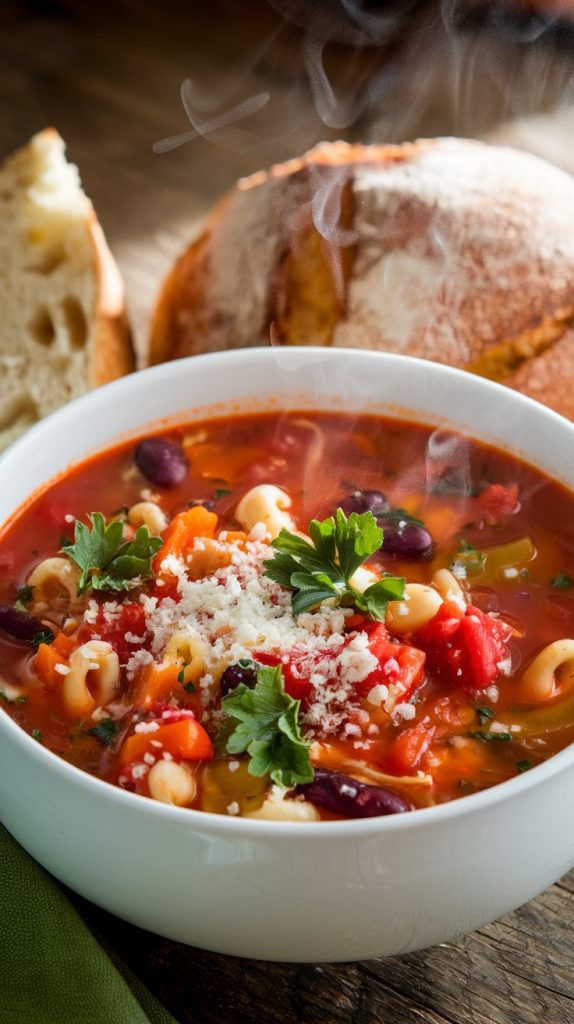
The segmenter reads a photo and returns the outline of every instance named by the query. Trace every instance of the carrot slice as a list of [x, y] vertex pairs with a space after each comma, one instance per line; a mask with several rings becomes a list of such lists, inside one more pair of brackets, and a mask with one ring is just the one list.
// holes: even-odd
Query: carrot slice
[[56, 665], [62, 664], [66, 665], [70, 654], [78, 646], [77, 641], [63, 633], [59, 633], [50, 644], [41, 643], [38, 647], [34, 664], [35, 669], [45, 686], [52, 690], [62, 681], [62, 675], [56, 671]]
[[62, 656], [67, 659], [72, 652], [78, 645], [77, 640], [72, 637], [68, 636], [64, 633], [60, 632], [56, 636], [51, 646]]
[[[166, 752], [172, 755], [176, 760], [210, 760], [214, 754], [212, 742], [205, 729], [194, 719], [188, 718], [161, 726], [153, 732], [143, 733], [135, 733], [126, 740], [122, 748], [120, 758], [123, 764], [141, 761], [146, 753], [150, 753], [157, 757]], [[158, 742], [162, 744], [162, 748], [152, 745]]]
[[176, 687], [179, 668], [177, 664], [167, 662], [162, 664], [151, 663], [143, 668], [136, 698], [136, 704], [145, 709], [149, 709], [159, 700], [164, 698]]
[[164, 533], [163, 538], [164, 543], [155, 556], [153, 562], [154, 569], [157, 571], [163, 560], [170, 554], [179, 557], [187, 552], [192, 546], [195, 537], [202, 537], [213, 538], [218, 518], [216, 514], [199, 505], [176, 515], [169, 524]]
[[41, 643], [38, 647], [34, 664], [35, 670], [45, 686], [51, 689], [56, 687], [59, 675], [55, 669], [56, 664], [61, 663], [62, 659], [58, 652], [54, 649], [52, 644]]

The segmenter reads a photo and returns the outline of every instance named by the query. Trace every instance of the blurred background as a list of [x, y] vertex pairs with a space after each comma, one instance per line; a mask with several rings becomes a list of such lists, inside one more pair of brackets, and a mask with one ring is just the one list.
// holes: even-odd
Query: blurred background
[[4, 0], [0, 31], [1, 157], [24, 142], [32, 133], [51, 123], [61, 132], [96, 208], [126, 281], [130, 309], [141, 347], [146, 335], [148, 317], [163, 276], [210, 206], [238, 177], [295, 155], [324, 138], [383, 142], [446, 134], [485, 138], [529, 149], [574, 172], [574, 0], [498, 0], [435, 0], [210, 0], [184, 4], [179, 0], [104, 0], [95, 5], [72, 0]]

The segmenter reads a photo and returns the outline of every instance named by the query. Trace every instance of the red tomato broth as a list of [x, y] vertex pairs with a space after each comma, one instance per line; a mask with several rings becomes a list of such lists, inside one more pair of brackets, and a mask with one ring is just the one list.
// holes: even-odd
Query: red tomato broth
[[[329, 748], [329, 767], [346, 772], [349, 762], [360, 762], [373, 771], [399, 776], [431, 775], [432, 786], [406, 787], [398, 780], [396, 786], [416, 807], [455, 799], [517, 775], [522, 762], [534, 766], [574, 740], [574, 696], [560, 695], [539, 709], [524, 709], [513, 697], [514, 678], [544, 645], [574, 635], [574, 593], [551, 586], [558, 573], [574, 579], [574, 495], [536, 470], [498, 450], [467, 439], [458, 443], [454, 468], [449, 458], [429, 457], [429, 443], [435, 434], [431, 428], [368, 416], [301, 412], [284, 415], [269, 413], [215, 420], [161, 433], [184, 447], [190, 467], [184, 483], [170, 490], [155, 489], [140, 474], [133, 462], [134, 442], [126, 443], [91, 459], [48, 488], [8, 524], [0, 536], [0, 603], [12, 603], [35, 565], [59, 552], [63, 537], [72, 538], [71, 516], [84, 520], [96, 510], [111, 518], [121, 509], [148, 498], [156, 499], [169, 520], [195, 500], [211, 500], [219, 518], [218, 529], [239, 530], [233, 511], [242, 495], [259, 482], [275, 484], [290, 495], [298, 528], [305, 531], [311, 518], [331, 516], [341, 498], [355, 490], [382, 490], [391, 503], [422, 519], [437, 541], [431, 560], [416, 562], [381, 555], [369, 560], [412, 582], [430, 583], [434, 572], [456, 561], [461, 540], [481, 551], [527, 536], [536, 550], [525, 575], [469, 580], [471, 602], [486, 611], [498, 613], [511, 627], [512, 677], [497, 677], [498, 701], [455, 684], [440, 672], [411, 673], [414, 688], [404, 699], [414, 700], [415, 718], [396, 724], [383, 709], [362, 702], [379, 734], [364, 738], [359, 750], [352, 740], [329, 737], [322, 745]], [[105, 747], [93, 731], [98, 721], [71, 722], [64, 717], [57, 697], [36, 675], [34, 653], [0, 632], [0, 676], [24, 690], [26, 701], [1, 704], [18, 723], [69, 762], [107, 780], [149, 796], [146, 779], [127, 777], [121, 762], [122, 742], [132, 731], [129, 721], [115, 743]], [[484, 727], [478, 707], [487, 707], [504, 725], [526, 724], [510, 741], [486, 741], [468, 736]], [[492, 485], [518, 488], [520, 511], [498, 510], [496, 492], [480, 499]], [[199, 713], [197, 695], [180, 687], [166, 689], [165, 700]], [[138, 683], [123, 681], [123, 702], [137, 699]], [[198, 790], [192, 806], [202, 806], [201, 762], [197, 770]], [[125, 639], [116, 627], [120, 662], [125, 664]], [[92, 634], [84, 622], [77, 633], [78, 644]], [[399, 638], [402, 645], [417, 647], [417, 637]], [[113, 627], [98, 634], [114, 644]], [[155, 587], [151, 580], [142, 587], [149, 594]], [[96, 596], [100, 604], [111, 597], [103, 593]], [[292, 695], [305, 698], [305, 686]]]

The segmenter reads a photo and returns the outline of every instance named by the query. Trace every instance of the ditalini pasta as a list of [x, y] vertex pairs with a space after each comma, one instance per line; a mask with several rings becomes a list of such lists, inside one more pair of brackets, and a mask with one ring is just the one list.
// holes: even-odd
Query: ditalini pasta
[[563, 487], [510, 456], [463, 437], [437, 451], [432, 428], [369, 416], [295, 412], [245, 415], [191, 424], [101, 453], [37, 494], [0, 532], [0, 705], [38, 742], [76, 766], [126, 790], [177, 807], [263, 820], [299, 822], [401, 813], [461, 797], [520, 775], [574, 740], [574, 498]]

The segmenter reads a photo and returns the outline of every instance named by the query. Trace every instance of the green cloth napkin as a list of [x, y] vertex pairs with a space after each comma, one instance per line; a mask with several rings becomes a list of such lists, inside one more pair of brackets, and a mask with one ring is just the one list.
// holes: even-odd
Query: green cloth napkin
[[5, 1024], [178, 1024], [173, 1018], [118, 957], [111, 958], [94, 937], [53, 878], [38, 865], [0, 825], [0, 1023]]

